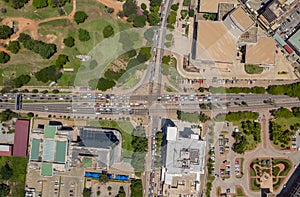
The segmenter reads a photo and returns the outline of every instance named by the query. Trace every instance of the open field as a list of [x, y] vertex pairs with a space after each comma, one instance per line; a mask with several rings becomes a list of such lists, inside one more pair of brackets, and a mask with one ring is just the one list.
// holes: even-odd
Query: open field
[[[22, 47], [18, 54], [11, 54], [11, 60], [6, 64], [2, 65], [0, 71], [5, 75], [0, 77], [0, 85], [3, 85], [3, 81], [7, 79], [12, 79], [22, 74], [32, 74], [32, 77], [28, 85], [42, 86], [43, 85], [49, 85], [50, 81], [46, 84], [36, 80], [33, 74], [40, 69], [54, 64], [59, 54], [65, 54], [69, 56], [69, 67], [74, 67], [74, 72], [68, 72], [64, 74], [61, 79], [59, 79], [57, 84], [60, 86], [66, 86], [73, 85], [73, 82], [76, 76], [76, 73], [81, 65], [81, 61], [74, 56], [81, 54], [87, 54], [99, 43], [103, 40], [103, 36], [102, 31], [106, 25], [111, 25], [114, 29], [114, 33], [130, 28], [130, 24], [117, 19], [106, 12], [106, 9], [103, 4], [93, 0], [81, 0], [76, 2], [77, 11], [85, 11], [88, 16], [87, 20], [83, 23], [78, 25], [74, 22], [72, 22], [68, 19], [57, 19], [45, 22], [39, 24], [38, 29], [38, 39], [47, 43], [53, 43], [57, 45], [57, 52], [49, 60], [45, 59], [34, 53]], [[10, 12], [11, 8], [7, 6], [8, 11], [6, 16], [9, 17], [11, 16], [16, 17], [21, 16], [26, 18], [38, 20], [41, 19], [47, 19], [50, 17], [57, 17], [58, 15], [57, 8], [45, 7], [33, 13], [33, 7], [27, 3], [24, 8], [20, 9], [13, 14]], [[81, 28], [88, 30], [90, 34], [90, 40], [83, 42], [79, 41], [78, 36], [78, 29]], [[64, 46], [63, 39], [71, 35], [75, 40], [75, 46], [71, 48]], [[72, 3], [67, 3], [64, 8], [68, 14], [72, 11]], [[4, 4], [1, 0], [0, 7]], [[31, 32], [23, 32], [29, 34]]]

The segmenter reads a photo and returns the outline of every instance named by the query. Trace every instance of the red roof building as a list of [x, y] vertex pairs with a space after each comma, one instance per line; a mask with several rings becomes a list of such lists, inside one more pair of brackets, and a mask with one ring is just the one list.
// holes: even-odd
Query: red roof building
[[290, 54], [291, 54], [295, 51], [292, 50], [290, 46], [286, 45], [284, 45], [284, 49]]
[[4, 145], [0, 145], [0, 156], [12, 156], [12, 152], [13, 148], [12, 145], [6, 145], [8, 144]]
[[13, 156], [26, 156], [27, 154], [28, 141], [29, 133], [30, 122], [27, 120], [17, 120], [16, 123], [14, 139], [13, 154]]

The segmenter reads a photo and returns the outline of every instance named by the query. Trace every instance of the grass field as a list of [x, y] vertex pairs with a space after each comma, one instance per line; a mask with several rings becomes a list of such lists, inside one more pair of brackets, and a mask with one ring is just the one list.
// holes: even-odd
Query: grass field
[[13, 171], [13, 174], [9, 181], [11, 182], [10, 187], [12, 192], [12, 196], [14, 197], [25, 196], [25, 189], [24, 191], [25, 185], [26, 171], [28, 159], [27, 157], [10, 157], [0, 156], [0, 168], [6, 164], [8, 162]]
[[131, 143], [132, 139], [132, 135], [131, 134], [134, 128], [130, 122], [122, 121], [115, 121], [101, 120], [98, 122], [94, 121], [90, 122], [90, 125], [93, 126], [99, 126], [105, 128], [111, 128], [116, 129], [120, 131], [122, 136], [122, 157], [131, 157], [133, 149]]
[[300, 122], [300, 118], [294, 117], [290, 118], [279, 118], [274, 121], [281, 126], [283, 130], [290, 130], [290, 126]]
[[262, 67], [260, 67], [256, 65], [249, 64], [245, 64], [244, 68], [246, 72], [246, 73], [251, 74], [258, 74], [262, 73], [264, 68]]
[[256, 178], [252, 178], [250, 179], [251, 189], [254, 190], [260, 190], [260, 184], [257, 183]]

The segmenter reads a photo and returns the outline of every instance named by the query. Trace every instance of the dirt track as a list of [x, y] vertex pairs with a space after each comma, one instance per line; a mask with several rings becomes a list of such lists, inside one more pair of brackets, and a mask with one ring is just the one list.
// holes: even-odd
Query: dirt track
[[96, 0], [99, 2], [107, 6], [107, 7], [114, 8], [114, 13], [116, 16], [118, 12], [122, 10], [122, 3], [118, 1], [112, 0]]

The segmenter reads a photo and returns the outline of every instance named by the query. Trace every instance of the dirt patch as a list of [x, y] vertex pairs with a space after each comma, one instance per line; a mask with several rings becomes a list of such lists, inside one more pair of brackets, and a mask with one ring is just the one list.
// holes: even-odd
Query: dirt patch
[[52, 34], [48, 34], [47, 36], [46, 34], [46, 42], [49, 43], [55, 43], [56, 39], [57, 41], [57, 36], [56, 36]]
[[118, 15], [116, 14], [120, 11], [122, 11], [122, 5], [123, 3], [118, 1], [112, 0], [99, 0], [97, 1], [105, 5], [106, 5], [106, 6], [114, 9], [114, 13], [112, 13], [116, 16]]

